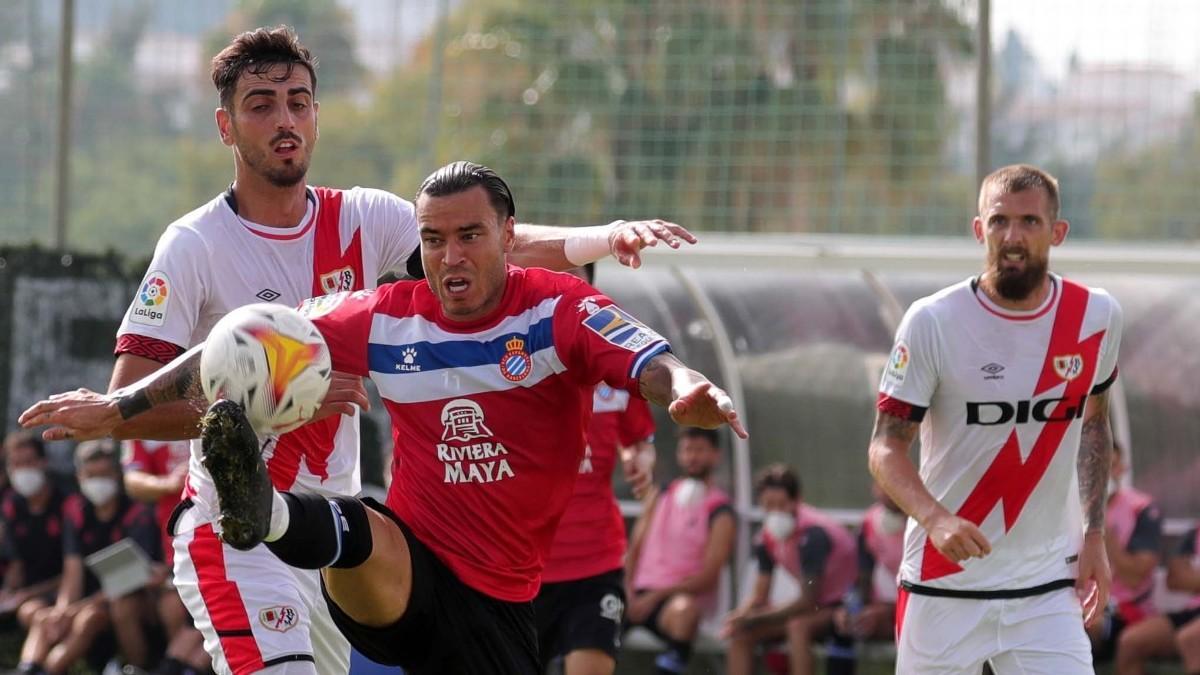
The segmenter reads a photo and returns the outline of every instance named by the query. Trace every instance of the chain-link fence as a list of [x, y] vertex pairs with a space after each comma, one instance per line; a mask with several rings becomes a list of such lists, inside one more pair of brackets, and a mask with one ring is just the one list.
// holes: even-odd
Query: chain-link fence
[[[1126, 6], [1067, 0], [1044, 6], [1029, 0], [471, 0], [217, 0], [203, 3], [139, 0], [75, 0], [67, 224], [71, 245], [145, 255], [164, 225], [220, 191], [232, 177], [228, 152], [215, 138], [207, 61], [237, 30], [284, 22], [294, 24], [320, 60], [321, 141], [311, 174], [314, 182], [382, 186], [406, 195], [440, 162], [466, 157], [492, 164], [513, 181], [524, 219], [577, 224], [633, 215], [670, 217], [697, 229], [908, 234], [962, 232], [972, 213], [977, 168], [1025, 160], [1045, 165], [1063, 179], [1065, 210], [1079, 235], [1113, 238], [1191, 238], [1197, 230], [1195, 84], [1190, 71], [1199, 54], [1191, 35], [1200, 24], [1200, 9], [1186, 0], [1144, 0], [1135, 12]], [[54, 158], [63, 1], [9, 0], [0, 10], [0, 239], [52, 241], [57, 173]], [[991, 55], [990, 96], [979, 101], [977, 64], [985, 51]], [[992, 49], [981, 45], [980, 11], [990, 5]], [[979, 116], [991, 120], [985, 135], [975, 131]]]

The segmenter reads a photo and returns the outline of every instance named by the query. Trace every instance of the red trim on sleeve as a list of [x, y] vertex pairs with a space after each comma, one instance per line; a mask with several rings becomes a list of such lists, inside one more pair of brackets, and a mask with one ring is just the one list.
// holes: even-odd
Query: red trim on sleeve
[[928, 408], [911, 404], [883, 393], [878, 393], [876, 408], [880, 411], [904, 420], [915, 422], [922, 421]]
[[127, 333], [119, 336], [114, 351], [114, 356], [119, 356], [126, 353], [145, 358], [164, 364], [168, 363], [186, 351], [185, 348], [162, 339], [133, 333]]

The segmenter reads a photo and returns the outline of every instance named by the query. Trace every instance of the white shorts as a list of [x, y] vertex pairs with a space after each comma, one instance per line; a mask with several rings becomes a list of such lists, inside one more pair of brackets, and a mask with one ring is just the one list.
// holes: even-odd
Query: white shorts
[[1080, 603], [1072, 587], [1025, 598], [1000, 600], [948, 598], [914, 594], [901, 589], [897, 605], [897, 675], [978, 675], [984, 663], [989, 661], [996, 675], [1093, 675], [1090, 643], [1084, 630]]
[[192, 530], [180, 533], [173, 538], [175, 585], [181, 598], [204, 637], [204, 647], [213, 659], [213, 670], [220, 675], [246, 675], [270, 668], [276, 673], [307, 673], [335, 674], [348, 672], [350, 647], [332, 620], [321, 591], [318, 571], [289, 568], [262, 545], [247, 551], [239, 551], [222, 543], [209, 523]]

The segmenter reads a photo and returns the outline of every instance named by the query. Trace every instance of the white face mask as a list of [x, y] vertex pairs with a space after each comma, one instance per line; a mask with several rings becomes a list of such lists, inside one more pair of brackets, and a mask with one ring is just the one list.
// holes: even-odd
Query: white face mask
[[1115, 478], [1111, 478], [1108, 480], [1107, 491], [1107, 496], [1112, 497], [1121, 487], [1120, 481]]
[[9, 474], [10, 482], [13, 488], [17, 493], [26, 498], [31, 497], [39, 492], [45, 484], [45, 472], [41, 469], [24, 467], [15, 469]]
[[796, 519], [794, 515], [786, 512], [770, 511], [766, 513], [763, 522], [763, 527], [776, 542], [784, 542], [794, 533], [796, 526]]
[[106, 503], [114, 497], [118, 491], [118, 486], [116, 480], [112, 478], [102, 477], [90, 478], [80, 481], [80, 492], [86, 498], [95, 506], [100, 506]]
[[706, 493], [707, 487], [703, 481], [693, 478], [684, 478], [675, 489], [674, 494], [674, 499], [677, 506], [684, 507], [693, 505], [701, 501]]
[[881, 510], [878, 520], [878, 524], [881, 531], [889, 535], [893, 535], [904, 530], [907, 519], [906, 515], [902, 512], [895, 511], [885, 508]]

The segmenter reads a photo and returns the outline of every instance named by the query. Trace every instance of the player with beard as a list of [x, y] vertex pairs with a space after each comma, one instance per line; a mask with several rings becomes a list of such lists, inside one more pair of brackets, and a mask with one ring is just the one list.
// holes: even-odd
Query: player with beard
[[[876, 424], [869, 450], [869, 466], [878, 483], [912, 519], [907, 529], [897, 605], [898, 673], [977, 673], [988, 662], [998, 675], [1092, 673], [1090, 646], [1083, 627], [1099, 618], [1107, 601], [1111, 577], [1105, 547], [1105, 510], [1111, 436], [1108, 417], [1108, 389], [1115, 379], [1122, 324], [1120, 306], [1106, 292], [1077, 284], [1048, 271], [1050, 248], [1063, 244], [1070, 225], [1059, 217], [1058, 181], [1036, 167], [1017, 165], [1000, 169], [983, 180], [973, 231], [987, 251], [985, 272], [915, 302], [902, 320], [880, 387]], [[922, 433], [919, 472], [908, 455], [918, 427]]]

